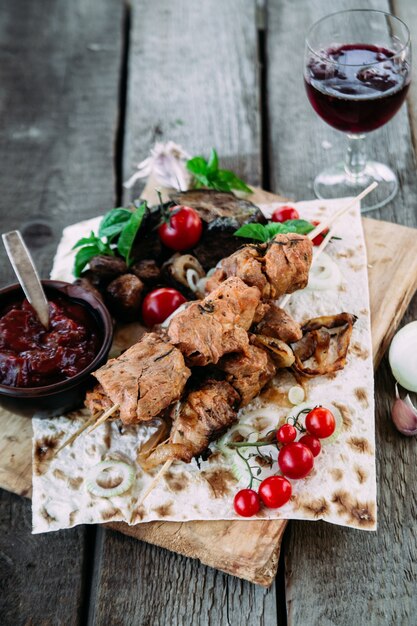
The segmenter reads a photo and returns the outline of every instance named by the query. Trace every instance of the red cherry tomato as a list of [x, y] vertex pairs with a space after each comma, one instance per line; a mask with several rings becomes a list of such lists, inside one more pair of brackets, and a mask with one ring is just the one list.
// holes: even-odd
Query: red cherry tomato
[[277, 439], [279, 443], [286, 444], [293, 442], [296, 438], [297, 434], [297, 430], [293, 425], [289, 424], [284, 424], [278, 429], [277, 434]]
[[158, 229], [159, 236], [161, 240], [167, 247], [176, 251], [181, 251], [189, 249], [196, 245], [201, 238], [202, 230], [202, 221], [199, 215], [193, 208], [185, 206], [175, 206], [170, 209], [171, 214], [168, 222], [163, 223]]
[[306, 428], [309, 433], [318, 438], [326, 438], [330, 436], [334, 433], [336, 426], [336, 422], [332, 412], [324, 407], [316, 407], [307, 414], [305, 421]]
[[296, 479], [300, 479], [306, 477], [312, 469], [314, 464], [314, 458], [310, 449], [302, 443], [296, 442], [292, 442], [282, 447], [278, 456], [278, 464], [283, 474], [289, 478]]
[[250, 517], [254, 515], [259, 511], [260, 507], [260, 499], [258, 495], [254, 490], [250, 489], [243, 489], [236, 494], [234, 498], [234, 508], [236, 513], [241, 516], [246, 517]]
[[314, 457], [317, 457], [321, 450], [321, 444], [318, 438], [313, 436], [314, 435], [306, 434], [299, 439], [299, 442], [307, 446], [311, 451]]
[[273, 213], [271, 219], [274, 222], [284, 222], [288, 220], [299, 219], [299, 214], [297, 210], [290, 206], [286, 205], [276, 209]]
[[142, 306], [142, 317], [146, 326], [150, 327], [156, 324], [160, 324], [183, 303], [186, 302], [186, 298], [178, 291], [172, 288], [159, 288], [148, 293], [144, 299]]
[[292, 487], [289, 481], [285, 478], [281, 476], [271, 476], [262, 481], [259, 488], [259, 494], [260, 498], [266, 507], [271, 508], [279, 508], [288, 502], [292, 493]]
[[[328, 227], [321, 233], [314, 238], [313, 238], [312, 242], [314, 246], [319, 246], [322, 242], [329, 231]], [[315, 226], [317, 226], [321, 223], [318, 221], [313, 221], [311, 223]]]

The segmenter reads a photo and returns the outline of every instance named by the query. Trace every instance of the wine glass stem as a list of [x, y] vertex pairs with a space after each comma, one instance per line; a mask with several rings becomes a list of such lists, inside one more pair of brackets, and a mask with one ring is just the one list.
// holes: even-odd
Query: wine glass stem
[[349, 177], [355, 179], [359, 178], [366, 168], [366, 153], [365, 134], [348, 134], [348, 143], [345, 161], [345, 170]]

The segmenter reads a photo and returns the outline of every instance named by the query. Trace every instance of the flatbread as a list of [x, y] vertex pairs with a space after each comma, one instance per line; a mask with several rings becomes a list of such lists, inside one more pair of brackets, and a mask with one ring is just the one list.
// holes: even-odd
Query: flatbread
[[[235, 453], [224, 455], [216, 443], [210, 444], [212, 454], [206, 461], [174, 464], [140, 507], [137, 502], [154, 477], [143, 472], [136, 462], [137, 452], [155, 430], [153, 423], [120, 430], [118, 421], [106, 423], [90, 434], [84, 434], [53, 458], [53, 451], [83, 423], [88, 414], [84, 412], [52, 419], [33, 419], [33, 532], [38, 533], [71, 527], [78, 524], [122, 521], [132, 524], [158, 520], [171, 521], [241, 519], [233, 510], [233, 495], [248, 483], [245, 465]], [[293, 495], [289, 503], [277, 510], [262, 508], [257, 517], [264, 519], [297, 519], [320, 520], [366, 530], [376, 530], [376, 493], [373, 374], [366, 253], [359, 204], [338, 221], [334, 234], [342, 238], [329, 245], [326, 251], [340, 269], [339, 287], [320, 292], [307, 289], [293, 294], [286, 308], [297, 321], [304, 322], [309, 318], [348, 311], [358, 317], [353, 329], [346, 368], [332, 376], [312, 378], [308, 384], [308, 404], [328, 406], [338, 412], [342, 420], [341, 432], [335, 442], [324, 446], [310, 475], [304, 480], [292, 481]], [[260, 437], [279, 424], [291, 410], [286, 393], [295, 382], [291, 374], [284, 372], [276, 377], [273, 388], [239, 412], [239, 423], [249, 424], [246, 430], [258, 431]], [[111, 498], [94, 497], [86, 487], [86, 474], [99, 462], [111, 459], [130, 463], [135, 473], [133, 485], [125, 494]], [[71, 262], [69, 249], [75, 239], [85, 234], [85, 226], [74, 225], [65, 229], [52, 274], [53, 279], [68, 279], [67, 270]], [[296, 205], [302, 218], [320, 220], [340, 208], [346, 200], [301, 202]], [[275, 463], [273, 468], [261, 467], [260, 479], [277, 472]], [[261, 206], [268, 215], [278, 205]]]

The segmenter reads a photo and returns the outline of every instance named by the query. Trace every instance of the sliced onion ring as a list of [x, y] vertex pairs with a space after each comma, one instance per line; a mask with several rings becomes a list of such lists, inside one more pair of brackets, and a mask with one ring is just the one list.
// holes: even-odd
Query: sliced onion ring
[[[86, 484], [87, 490], [93, 495], [108, 498], [124, 494], [132, 485], [134, 480], [135, 474], [134, 468], [126, 462], [110, 460], [108, 461], [103, 461], [89, 469], [86, 478]], [[116, 486], [107, 488], [99, 484], [98, 481], [102, 472], [107, 470], [114, 470], [121, 476], [121, 480]]]
[[342, 277], [339, 267], [324, 251], [317, 260], [313, 260], [309, 275], [308, 284], [306, 289], [313, 291], [318, 291], [331, 290], [338, 287], [341, 283]]

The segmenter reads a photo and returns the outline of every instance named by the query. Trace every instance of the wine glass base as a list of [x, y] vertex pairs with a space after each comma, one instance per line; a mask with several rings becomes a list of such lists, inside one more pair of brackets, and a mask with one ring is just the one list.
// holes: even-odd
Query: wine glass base
[[375, 180], [379, 186], [361, 201], [361, 212], [363, 213], [374, 210], [383, 206], [393, 199], [397, 193], [398, 189], [398, 181], [396, 175], [387, 165], [373, 161], [368, 161], [365, 169], [358, 177], [353, 177], [346, 172], [344, 164], [340, 163], [325, 170], [318, 175], [314, 181], [314, 191], [317, 197], [321, 199], [331, 199], [358, 195]]

